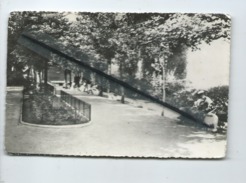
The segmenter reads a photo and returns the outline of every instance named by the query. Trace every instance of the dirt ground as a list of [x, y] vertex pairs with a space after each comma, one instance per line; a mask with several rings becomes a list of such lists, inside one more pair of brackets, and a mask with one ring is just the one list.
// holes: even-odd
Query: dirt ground
[[91, 104], [92, 108], [91, 115], [91, 123], [86, 126], [80, 127], [70, 127], [64, 128], [58, 127], [54, 128], [30, 126], [19, 123], [21, 115], [22, 94], [19, 90], [14, 92], [8, 92], [6, 96], [6, 117], [5, 140], [5, 147], [7, 152], [12, 153], [63, 155], [86, 156], [137, 157], [155, 157], [159, 158], [164, 157], [202, 158], [221, 158], [225, 156], [226, 142], [226, 135], [214, 134], [203, 129], [190, 125], [183, 124], [176, 120], [160, 116], [158, 111], [149, 110], [144, 108], [139, 108], [131, 105], [123, 104], [119, 102], [96, 96], [80, 95], [76, 96]]

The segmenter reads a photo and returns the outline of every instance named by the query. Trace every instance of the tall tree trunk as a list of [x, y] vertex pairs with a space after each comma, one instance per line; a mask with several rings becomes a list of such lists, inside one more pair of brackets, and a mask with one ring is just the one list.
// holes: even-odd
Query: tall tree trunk
[[[48, 91], [47, 87], [48, 77], [48, 61], [45, 60], [45, 64], [44, 73], [44, 89], [46, 93]], [[41, 78], [40, 77], [40, 79], [41, 79]]]
[[47, 84], [48, 80], [48, 63], [49, 62], [45, 61], [45, 65], [44, 74], [44, 83]]
[[38, 87], [39, 91], [41, 88], [42, 84], [41, 84], [43, 80], [42, 79], [42, 71], [38, 71], [39, 80]]
[[30, 80], [30, 75], [31, 69], [30, 67], [27, 71], [27, 80]]
[[[69, 84], [70, 86], [72, 84], [72, 80], [71, 71], [67, 69], [65, 69], [64, 72], [65, 86], [67, 88]], [[69, 76], [69, 80], [68, 78]]]
[[36, 69], [33, 68], [34, 80], [35, 85], [37, 82]]
[[137, 73], [136, 77], [141, 80], [144, 76], [143, 71], [143, 59], [141, 57], [141, 52], [139, 49], [138, 54], [138, 58], [139, 58], [137, 66], [138, 67], [137, 71], [136, 75]]
[[69, 82], [70, 88], [72, 85], [72, 72], [73, 71], [69, 70]]
[[[124, 105], [125, 101], [125, 90], [123, 86], [121, 86], [121, 103], [123, 103]], [[123, 65], [121, 61], [119, 64], [120, 79], [122, 80], [123, 78]]]
[[64, 73], [64, 77], [65, 83], [65, 87], [67, 87], [67, 70], [65, 68]]
[[42, 71], [38, 71], [39, 79], [39, 83], [42, 83], [43, 79], [42, 81]]
[[[110, 75], [111, 75], [111, 60], [109, 60], [108, 63], [108, 67], [107, 74]], [[110, 93], [110, 82], [111, 81], [107, 80], [107, 93]]]
[[35, 75], [33, 66], [31, 66], [30, 69], [30, 77], [35, 80]]
[[[166, 84], [166, 79], [165, 74], [166, 76], [165, 72], [165, 68], [166, 67], [162, 66], [162, 101], [165, 102], [166, 100], [166, 90], [165, 92]], [[164, 116], [165, 114], [164, 115], [164, 110], [165, 110], [163, 106], [162, 114], [160, 115]]]
[[123, 86], [121, 86], [121, 103], [124, 104], [125, 102], [125, 90]]
[[34, 70], [35, 76], [35, 88], [38, 89], [39, 87], [40, 80], [39, 76], [39, 72], [36, 70]]
[[91, 83], [95, 84], [96, 82], [96, 74], [92, 72], [91, 71], [90, 78]]

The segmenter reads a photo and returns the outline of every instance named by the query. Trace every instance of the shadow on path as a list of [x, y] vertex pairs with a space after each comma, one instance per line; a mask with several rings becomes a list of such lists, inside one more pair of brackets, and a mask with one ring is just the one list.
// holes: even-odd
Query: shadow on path
[[81, 95], [77, 97], [82, 99], [92, 105], [92, 122], [89, 126], [78, 128], [52, 128], [32, 127], [19, 124], [22, 96], [21, 92], [8, 92], [6, 98], [6, 133], [5, 143], [7, 151], [13, 153], [47, 154], [60, 155], [90, 156], [141, 157], [166, 157], [209, 158], [216, 157], [220, 158], [224, 156], [225, 152], [226, 140], [224, 135], [219, 135], [213, 134], [195, 127], [179, 124], [178, 121], [157, 115], [156, 111], [136, 107], [96, 96]]

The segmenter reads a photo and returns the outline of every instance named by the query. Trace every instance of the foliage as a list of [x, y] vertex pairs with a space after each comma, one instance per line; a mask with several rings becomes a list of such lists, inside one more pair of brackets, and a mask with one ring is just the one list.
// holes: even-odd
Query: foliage
[[[25, 122], [38, 124], [47, 125], [64, 125], [79, 124], [87, 122], [86, 118], [76, 116], [74, 111], [61, 102], [60, 101], [56, 96], [48, 94], [41, 93], [37, 91], [33, 90], [33, 88], [29, 88], [28, 91], [28, 95], [29, 97], [24, 99], [23, 104], [23, 119]], [[56, 102], [56, 104], [58, 100], [58, 107], [54, 107], [54, 103]]]
[[212, 105], [216, 106], [218, 113], [225, 114], [227, 114], [228, 108], [229, 93], [229, 89], [228, 86], [220, 86], [212, 88], [207, 91], [207, 95], [210, 96], [213, 100], [214, 104]]
[[[219, 87], [215, 87], [208, 89], [210, 90], [205, 91], [205, 95], [212, 99], [213, 103], [212, 104], [212, 109], [216, 109], [215, 112], [219, 119], [219, 131], [224, 131], [227, 129], [228, 117], [228, 97], [229, 97], [228, 93], [229, 89], [228, 86], [217, 86]], [[197, 115], [195, 114], [194, 114], [192, 109], [195, 101], [197, 100], [197, 96], [194, 94], [198, 91], [196, 89], [192, 89], [188, 90], [184, 88], [182, 90], [182, 85], [176, 84], [178, 85], [174, 85], [173, 90], [174, 92], [167, 93], [167, 102], [171, 104], [176, 107], [181, 109], [192, 114], [193, 115]], [[206, 112], [204, 111], [199, 111], [201, 112], [196, 114], [203, 114]]]
[[[8, 70], [8, 84], [12, 84], [17, 78], [12, 76], [20, 76], [25, 73], [26, 68], [31, 68], [36, 72], [42, 72], [45, 68], [44, 63], [40, 57], [17, 46], [17, 41], [21, 34], [25, 30], [34, 31], [47, 33], [61, 42], [66, 46], [73, 46], [90, 56], [92, 66], [102, 69], [103, 64], [107, 66], [103, 70], [145, 91], [149, 94], [156, 97], [161, 98], [164, 92], [163, 87], [168, 95], [167, 100], [171, 94], [182, 89], [185, 84], [181, 82], [186, 76], [186, 50], [189, 48], [195, 50], [199, 49], [199, 45], [204, 42], [208, 44], [217, 39], [230, 40], [230, 17], [220, 14], [183, 14], [179, 13], [173, 14], [147, 13], [78, 13], [30, 12], [13, 12], [9, 20]], [[82, 71], [72, 64], [64, 64], [61, 66], [78, 72]], [[111, 70], [112, 65], [116, 65], [119, 69], [113, 74]], [[91, 79], [100, 82], [96, 75], [89, 74]], [[65, 62], [54, 57], [54, 61]]]

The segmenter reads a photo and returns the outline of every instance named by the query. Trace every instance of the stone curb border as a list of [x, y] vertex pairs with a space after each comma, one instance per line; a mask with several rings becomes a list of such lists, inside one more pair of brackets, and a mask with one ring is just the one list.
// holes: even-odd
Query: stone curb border
[[22, 120], [22, 113], [20, 119], [20, 124], [28, 126], [36, 127], [47, 128], [75, 128], [88, 126], [92, 124], [92, 122], [91, 121], [86, 123], [81, 124], [67, 125], [49, 125], [35, 124], [26, 122]]

